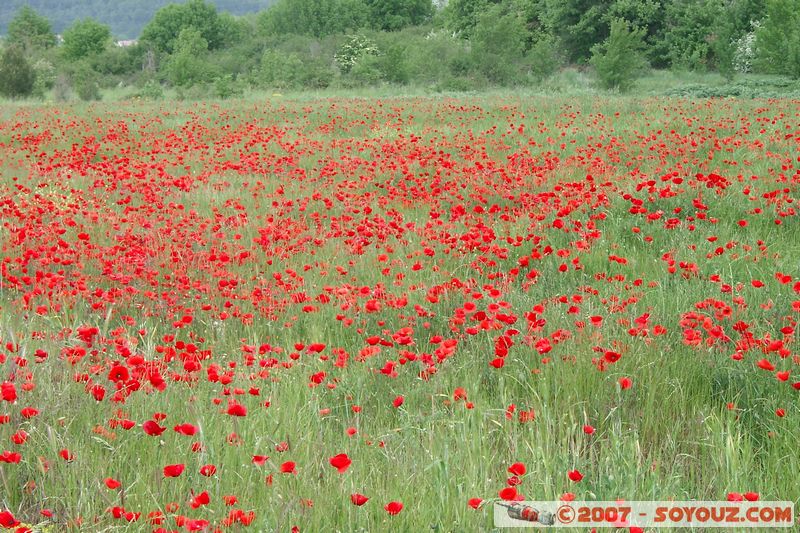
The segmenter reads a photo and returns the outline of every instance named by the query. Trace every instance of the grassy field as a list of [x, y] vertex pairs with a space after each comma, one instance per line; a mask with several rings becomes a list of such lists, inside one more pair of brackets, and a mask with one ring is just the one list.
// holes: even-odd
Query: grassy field
[[493, 528], [491, 503], [514, 490], [526, 499], [722, 500], [747, 493], [762, 500], [800, 500], [800, 408], [796, 330], [800, 307], [798, 215], [800, 115], [792, 100], [523, 95], [506, 92], [489, 95], [367, 98], [270, 96], [223, 102], [113, 102], [93, 104], [4, 106], [0, 111], [0, 508], [36, 530], [127, 531], [153, 530], [334, 531], [479, 531]]

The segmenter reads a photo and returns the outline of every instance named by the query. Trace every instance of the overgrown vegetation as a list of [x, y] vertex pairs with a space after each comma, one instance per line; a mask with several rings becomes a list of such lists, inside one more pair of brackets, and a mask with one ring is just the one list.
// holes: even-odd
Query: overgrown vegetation
[[[388, 0], [275, 0], [264, 10], [237, 17], [203, 0], [163, 5], [142, 25], [136, 42], [118, 43], [111, 27], [97, 19], [81, 18], [65, 27], [63, 17], [53, 21], [26, 5], [18, 10], [10, 23], [1, 47], [21, 50], [26, 64], [34, 70], [33, 85], [21, 79], [22, 96], [62, 98], [84, 94], [92, 100], [111, 88], [129, 88], [129, 94], [176, 94], [187, 99], [238, 94], [247, 89], [289, 90], [411, 85], [445, 92], [540, 84], [565, 67], [587, 74], [581, 78], [597, 88], [626, 91], [648, 67], [684, 72], [719, 73], [733, 86], [741, 73], [764, 73], [800, 78], [800, 0], [566, 0], [558, 3], [545, 0]], [[58, 40], [53, 28], [62, 29]]]

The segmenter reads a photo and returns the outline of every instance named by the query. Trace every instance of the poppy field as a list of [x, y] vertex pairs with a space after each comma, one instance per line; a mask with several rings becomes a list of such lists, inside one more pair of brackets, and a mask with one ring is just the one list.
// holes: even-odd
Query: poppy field
[[800, 108], [796, 101], [586, 97], [529, 97], [505, 93], [493, 96], [348, 99], [277, 98], [220, 103], [132, 102], [0, 107], [0, 529], [43, 531], [475, 531], [492, 529], [492, 502], [499, 500], [707, 500], [748, 499], [800, 501], [800, 379], [797, 331], [800, 314]]

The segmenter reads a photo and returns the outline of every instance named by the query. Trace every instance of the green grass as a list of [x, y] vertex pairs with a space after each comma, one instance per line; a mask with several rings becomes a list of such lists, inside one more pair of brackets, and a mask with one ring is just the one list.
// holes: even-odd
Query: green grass
[[[0, 137], [10, 148], [0, 160], [0, 193], [9, 225], [0, 228], [1, 253], [16, 274], [28, 245], [15, 244], [11, 229], [25, 219], [40, 231], [41, 256], [28, 262], [28, 275], [60, 269], [40, 261], [58, 240], [45, 230], [72, 218], [61, 239], [73, 244], [82, 230], [105, 252], [79, 248], [64, 276], [85, 275], [87, 289], [56, 288], [51, 300], [64, 306], [41, 317], [23, 308], [21, 289], [0, 285], [0, 340], [18, 345], [25, 368], [8, 351], [0, 379], [36, 384], [16, 405], [0, 404], [12, 421], [0, 426], [0, 449], [18, 450], [25, 456], [19, 465], [0, 464], [0, 504], [28, 523], [39, 523], [42, 508], [54, 511], [50, 526], [95, 531], [140, 531], [150, 511], [164, 511], [170, 529], [177, 514], [219, 522], [229, 513], [222, 496], [237, 495], [240, 509], [257, 513], [249, 530], [358, 531], [487, 531], [493, 529], [491, 505], [476, 511], [466, 506], [469, 498], [496, 499], [515, 461], [528, 466], [519, 490], [527, 499], [554, 500], [569, 491], [586, 500], [721, 500], [730, 492], [758, 492], [762, 499], [800, 501], [797, 446], [800, 434], [794, 334], [784, 336], [792, 357], [768, 356], [779, 369], [793, 370], [788, 384], [755, 366], [761, 350], [748, 351], [741, 362], [732, 361], [737, 321], [747, 322], [755, 338], [782, 338], [781, 327], [797, 323], [792, 285], [779, 285], [774, 274], [796, 272], [795, 216], [775, 226], [776, 207], [761, 194], [784, 187], [796, 198], [795, 141], [783, 135], [797, 126], [793, 101], [729, 100], [708, 103], [653, 96], [668, 86], [659, 72], [641, 81], [638, 96], [600, 95], [581, 73], [562, 73], [542, 97], [535, 89], [474, 95], [420, 96], [397, 89], [348, 94], [252, 95], [230, 102], [149, 102], [124, 100], [53, 107], [28, 104], [1, 107]], [[111, 387], [106, 377], [119, 338], [148, 361], [163, 360], [166, 333], [211, 351], [196, 381], [170, 383], [163, 393], [145, 386], [121, 404], [110, 403]], [[97, 157], [81, 164], [87, 177], [32, 173], [30, 160], [63, 159], [73, 146], [96, 143], [105, 157], [164, 162], [167, 174], [200, 177], [188, 192], [162, 186], [154, 199], [138, 181], [121, 178], [116, 190], [91, 189], [96, 178], [115, 179]], [[713, 319], [733, 341], [695, 347], [686, 343], [682, 321], [708, 297], [732, 307], [731, 318]], [[475, 291], [480, 311], [491, 301], [506, 301], [518, 322], [470, 335], [453, 317]], [[246, 367], [241, 344], [280, 346], [282, 362], [298, 343], [325, 342], [328, 361], [304, 352], [291, 368]], [[433, 335], [459, 339], [456, 351], [426, 380], [418, 364], [399, 365], [396, 379], [378, 372], [406, 348], [418, 355], [434, 352]], [[316, 298], [327, 286], [349, 291], [365, 286], [387, 292], [378, 314], [356, 310], [367, 298], [337, 296], [311, 313], [284, 299], [301, 289]], [[121, 287], [102, 271], [105, 257], [140, 293], [92, 311], [92, 290]], [[371, 334], [387, 338], [406, 325], [414, 328], [414, 346], [386, 348], [361, 362], [355, 360]], [[496, 236], [469, 250], [462, 236], [478, 226], [474, 205], [518, 210], [506, 221], [496, 214], [480, 216]], [[94, 324], [101, 331], [91, 353], [74, 367], [59, 357], [65, 347], [80, 345], [75, 329]], [[429, 197], [388, 163], [401, 159], [429, 187], [436, 170], [454, 187]], [[156, 413], [167, 413], [161, 438], [108, 425], [124, 417], [142, 424]], [[520, 331], [502, 369], [490, 368], [495, 337], [512, 326]], [[685, 179], [671, 198], [635, 186], [675, 170]], [[491, 162], [520, 180], [509, 185], [492, 173], [484, 181], [468, 151], [485, 149]], [[549, 193], [565, 201], [569, 182], [582, 187], [569, 214], [525, 196]], [[152, 255], [112, 256], [115, 238], [130, 234], [142, 238]], [[257, 259], [211, 267], [206, 254], [214, 247], [232, 255], [248, 249]], [[16, 191], [11, 176], [53, 202], [31, 222], [17, 213], [36, 213], [31, 194]], [[246, 125], [277, 126], [286, 136], [243, 148], [252, 136]], [[261, 172], [226, 170], [219, 163], [260, 152]], [[230, 388], [242, 388], [248, 417], [223, 415]], [[104, 402], [95, 402], [74, 375], [85, 374], [110, 389]], [[720, 195], [692, 177], [714, 171], [732, 182]], [[237, 363], [230, 386], [206, 380], [211, 363], [224, 368]], [[376, 217], [415, 225], [381, 241]], [[665, 212], [656, 222], [631, 213], [627, 193], [641, 199], [651, 212]], [[263, 247], [252, 243], [264, 228], [297, 230]], [[534, 342], [559, 330], [571, 334], [542, 355]], [[650, 313], [649, 337], [632, 337], [627, 330], [642, 314]], [[13, 135], [44, 130], [53, 135], [34, 149]], [[347, 452], [354, 465], [341, 476], [328, 463], [328, 457]], [[591, 360], [612, 348], [624, 355], [601, 372]], [[521, 258], [550, 245], [554, 251], [510, 274]], [[106, 511], [115, 505], [143, 515], [131, 525]], [[191, 492], [209, 491], [212, 503], [201, 510], [190, 509]], [[545, 325], [528, 329], [524, 315], [540, 305]], [[177, 331], [171, 324], [189, 307], [195, 311], [192, 325]], [[181, 478], [163, 478], [163, 465], [186, 463]], [[664, 253], [697, 268], [668, 272]], [[275, 291], [273, 300], [252, 305], [253, 288]], [[340, 201], [334, 195], [364, 177], [356, 196]], [[194, 437], [178, 435], [171, 427], [184, 422], [199, 426]], [[338, 176], [324, 180], [319, 169], [332, 160], [340, 164]], [[309, 376], [322, 370], [332, 386], [309, 387]], [[255, 315], [252, 321], [218, 317], [236, 308]], [[391, 518], [382, 507], [392, 499], [405, 504], [400, 514]], [[511, 168], [511, 155], [532, 158], [527, 171]], [[335, 347], [350, 354], [346, 368], [334, 367]], [[552, 227], [556, 217], [582, 229], [572, 234]], [[184, 375], [180, 362], [165, 363], [164, 376]], [[105, 137], [123, 121], [132, 132], [128, 137]], [[450, 221], [450, 209], [459, 203], [468, 207], [462, 220]], [[708, 205], [706, 221], [696, 218], [695, 197]], [[20, 428], [30, 435], [22, 447], [8, 440]], [[297, 462], [297, 475], [278, 473], [281, 462]], [[363, 508], [348, 501], [355, 491], [371, 497]], [[353, 251], [355, 234], [369, 241], [361, 256]], [[197, 472], [205, 464], [217, 465], [217, 474], [207, 479]], [[41, 412], [27, 421], [18, 412], [30, 404]], [[220, 290], [217, 279], [237, 279], [237, 289]], [[723, 293], [713, 275], [741, 289]], [[122, 481], [122, 490], [107, 490], [106, 476]], [[382, 166], [346, 167], [356, 157]], [[585, 473], [580, 484], [566, 479], [573, 468]], [[241, 227], [226, 218], [241, 212], [249, 217]], [[406, 295], [409, 304], [393, 309], [390, 298]], [[77, 456], [68, 464], [57, 455], [65, 447]], [[134, 269], [139, 259], [159, 286]], [[45, 363], [33, 362], [37, 348], [50, 353]], [[334, 217], [353, 234], [335, 235]], [[401, 196], [388, 198], [388, 187], [408, 187]], [[261, 468], [252, 464], [252, 455], [271, 456]], [[531, 267], [541, 272], [535, 283], [524, 283]], [[518, 411], [534, 411], [533, 421], [519, 422]], [[557, 269], [577, 256], [582, 268]], [[425, 297], [435, 287], [444, 287], [437, 302]], [[278, 272], [295, 287], [283, 288], [273, 277]], [[628, 376], [634, 386], [622, 391], [617, 379]], [[467, 400], [453, 400], [456, 388], [465, 388]], [[672, 216], [681, 219], [675, 230], [663, 225]], [[599, 329], [588, 322], [595, 314], [605, 319]], [[432, 210], [441, 212], [442, 228], [433, 224]], [[457, 237], [447, 254], [445, 231]], [[706, 257], [730, 241], [732, 250]], [[610, 254], [627, 258], [626, 265], [609, 261]], [[397, 395], [406, 397], [402, 408], [391, 407]], [[32, 294], [35, 305], [47, 300], [46, 294]], [[666, 327], [665, 335], [653, 335], [656, 323]], [[437, 160], [422, 146], [447, 155]], [[78, 126], [59, 127], [66, 116]], [[128, 207], [115, 202], [132, 194]], [[174, 133], [174, 149], [163, 148]], [[429, 314], [416, 317], [414, 304]], [[488, 284], [501, 291], [492, 299]]]

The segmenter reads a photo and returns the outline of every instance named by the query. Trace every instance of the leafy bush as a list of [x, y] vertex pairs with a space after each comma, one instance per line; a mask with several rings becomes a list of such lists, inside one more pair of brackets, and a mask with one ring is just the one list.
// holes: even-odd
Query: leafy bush
[[544, 79], [555, 73], [562, 64], [561, 52], [556, 41], [552, 36], [545, 34], [535, 41], [526, 55], [525, 62], [529, 69], [531, 76], [538, 80]]
[[208, 43], [196, 29], [190, 27], [182, 30], [175, 43], [175, 51], [169, 58], [163, 68], [168, 80], [175, 86], [188, 87], [200, 83], [211, 82], [219, 73], [205, 59], [208, 49]]
[[713, 86], [698, 84], [693, 84], [675, 88], [664, 92], [665, 96], [672, 96], [692, 98], [781, 98], [800, 99], [800, 81], [784, 77], [775, 77], [766, 79], [746, 79], [733, 83], [728, 83], [723, 85]]
[[46, 59], [42, 58], [37, 61], [33, 65], [33, 69], [35, 73], [35, 80], [32, 92], [33, 95], [39, 98], [44, 98], [45, 94], [54, 86], [56, 78], [56, 70], [53, 64]]
[[664, 44], [668, 58], [672, 67], [693, 70], [706, 71], [714, 66], [714, 51], [712, 47], [714, 36], [719, 34], [719, 25], [725, 23], [728, 17], [724, 4], [722, 0], [675, 0], [667, 4], [666, 14], [667, 20], [667, 27], [664, 37]]
[[219, 98], [224, 99], [243, 96], [245, 87], [243, 83], [239, 80], [234, 78], [229, 74], [218, 77], [214, 80], [213, 87], [214, 95]]
[[9, 97], [16, 98], [30, 95], [33, 92], [36, 75], [34, 69], [27, 60], [21, 47], [16, 45], [13, 45], [6, 48], [0, 57], [0, 94]]
[[96, 72], [92, 69], [88, 63], [84, 62], [80, 62], [74, 64], [70, 74], [72, 88], [77, 96], [84, 101], [93, 101], [101, 99], [101, 95], [99, 83], [99, 77]]
[[334, 56], [334, 60], [341, 71], [347, 74], [363, 57], [371, 55], [378, 55], [379, 51], [375, 43], [363, 35], [352, 35], [347, 40], [338, 50]]
[[522, 71], [522, 60], [524, 56], [525, 43], [529, 36], [524, 19], [512, 11], [506, 11], [506, 6], [499, 4], [488, 9], [478, 17], [472, 36], [472, 58], [476, 69], [487, 78], [490, 82], [502, 85], [509, 85], [517, 82]]
[[111, 33], [109, 27], [90, 18], [76, 22], [64, 31], [63, 38], [63, 45], [61, 49], [62, 54], [69, 60], [73, 61], [97, 55], [101, 53], [111, 45]]
[[767, 14], [756, 31], [756, 66], [763, 72], [786, 75], [796, 78], [800, 78], [800, 0], [768, 0], [767, 7]]
[[755, 20], [752, 24], [753, 30], [743, 35], [734, 42], [734, 52], [732, 62], [734, 70], [739, 73], [752, 73], [754, 61], [756, 57], [756, 32], [761, 23]]
[[620, 18], [612, 22], [610, 35], [606, 41], [593, 47], [590, 62], [594, 68], [601, 86], [607, 89], [615, 89], [623, 92], [631, 88], [639, 74], [646, 68], [647, 64], [642, 53], [644, 31], [640, 29], [631, 29], [628, 23]]
[[286, 89], [298, 87], [301, 83], [304, 66], [303, 62], [296, 54], [288, 53], [273, 49], [267, 49], [262, 56], [260, 69], [258, 78], [259, 84], [276, 89]]
[[160, 83], [152, 79], [147, 81], [144, 85], [134, 96], [145, 99], [152, 100], [158, 100], [164, 97], [164, 92], [163, 88]]

